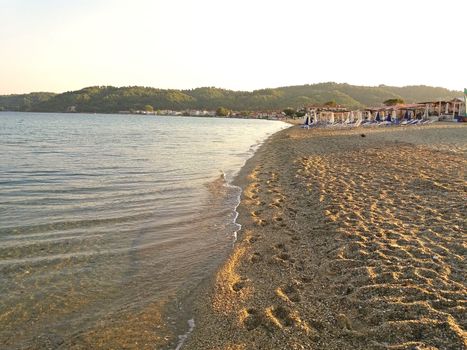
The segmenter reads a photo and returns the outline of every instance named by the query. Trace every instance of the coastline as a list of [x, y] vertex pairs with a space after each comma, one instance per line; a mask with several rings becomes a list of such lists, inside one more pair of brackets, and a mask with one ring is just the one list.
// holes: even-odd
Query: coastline
[[[233, 183], [243, 189], [238, 221], [243, 226], [231, 255], [214, 275], [201, 285], [194, 298], [195, 328], [182, 349], [247, 349], [258, 348], [323, 349], [414, 348], [418, 346], [461, 347], [467, 344], [462, 315], [466, 284], [462, 276], [462, 222], [461, 211], [463, 204], [461, 193], [466, 184], [460, 173], [465, 165], [465, 148], [448, 151], [450, 135], [454, 132], [462, 137], [467, 129], [460, 125], [440, 124], [422, 127], [339, 130], [305, 130], [295, 127], [280, 131], [269, 138], [245, 164]], [[444, 141], [435, 149], [426, 142]]]
[[[166, 331], [165, 342], [156, 345], [161, 347], [161, 349], [171, 349], [180, 350], [185, 348], [185, 344], [193, 332], [196, 327], [194, 311], [196, 303], [200, 300], [200, 295], [206, 294], [212, 283], [214, 273], [206, 278], [192, 291], [189, 294], [179, 298], [175, 304], [173, 303], [166, 308], [165, 318], [171, 319], [172, 315], [176, 314], [176, 309], [180, 310], [184, 309], [184, 313], [189, 318], [175, 320], [172, 324], [170, 332]], [[235, 214], [232, 224], [237, 225], [237, 230], [233, 233], [232, 250], [226, 252], [223, 260], [218, 266], [222, 266], [223, 262], [228, 259], [238, 241], [238, 236], [242, 230], [242, 226], [238, 221], [240, 214], [238, 210], [241, 204], [244, 183], [245, 173], [249, 169], [248, 165], [260, 150], [274, 135], [291, 127], [300, 123], [292, 118], [285, 121], [280, 121], [286, 125], [289, 124], [289, 126], [284, 126], [284, 129], [278, 131], [266, 137], [258, 143], [253, 146], [254, 152], [250, 158], [247, 158], [243, 165], [229, 182], [226, 178], [226, 174], [222, 173], [221, 178], [225, 186], [236, 188], [239, 192], [237, 200], [238, 201], [233, 210]], [[176, 335], [177, 331], [180, 334]]]

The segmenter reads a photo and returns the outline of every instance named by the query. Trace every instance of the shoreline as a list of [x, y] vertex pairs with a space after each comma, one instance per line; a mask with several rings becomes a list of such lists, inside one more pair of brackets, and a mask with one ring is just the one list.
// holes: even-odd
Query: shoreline
[[[239, 235], [242, 231], [242, 224], [238, 221], [240, 214], [238, 210], [241, 203], [243, 192], [243, 173], [249, 163], [272, 137], [279, 133], [284, 131], [295, 125], [294, 123], [281, 121], [284, 125], [282, 129], [271, 134], [252, 146], [253, 152], [251, 156], [245, 160], [243, 165], [233, 176], [230, 180], [227, 180], [226, 174], [222, 173], [221, 177], [225, 182], [225, 186], [234, 188], [239, 191], [236, 205], [233, 209], [235, 215], [232, 224], [239, 227], [233, 234], [232, 239], [232, 244], [229, 250], [224, 252], [223, 257], [213, 274], [209, 275], [199, 283], [199, 285], [187, 294], [179, 295], [166, 305], [163, 318], [171, 321], [171, 324], [166, 331], [165, 341], [157, 344], [161, 349], [172, 350], [185, 349], [185, 345], [190, 336], [197, 327], [196, 320], [196, 314], [192, 312], [193, 307], [201, 295], [207, 292], [207, 290], [212, 283], [212, 279], [218, 270], [228, 258], [235, 248]], [[180, 318], [176, 315], [181, 311], [179, 310], [184, 310], [185, 318]]]
[[109, 115], [118, 116], [125, 116], [132, 117], [136, 116], [145, 117], [158, 117], [181, 118], [194, 118], [217, 119], [222, 119], [245, 120], [263, 120], [268, 121], [288, 123], [294, 125], [298, 124], [302, 122], [302, 118], [298, 119], [284, 118], [282, 119], [245, 117], [233, 116], [191, 115], [180, 115], [162, 114], [158, 114], [130, 113], [106, 112], [53, 112], [31, 111], [14, 111], [0, 110], [0, 113], [16, 113], [39, 114], [54, 114], [77, 115], [88, 115], [105, 116]]
[[[446, 258], [437, 250], [425, 246], [437, 233], [428, 231], [429, 237], [412, 237], [406, 226], [423, 233], [422, 227], [415, 222], [395, 214], [403, 200], [417, 206], [412, 195], [432, 197], [435, 190], [448, 191], [429, 183], [418, 184], [426, 193], [408, 193], [400, 198], [390, 198], [394, 183], [385, 180], [384, 175], [404, 181], [400, 174], [405, 171], [407, 158], [420, 156], [431, 165], [425, 168], [422, 162], [411, 164], [427, 176], [443, 170], [439, 162], [445, 159], [454, 161], [455, 167], [444, 171], [459, 186], [465, 186], [464, 180], [451, 175], [465, 164], [465, 144], [459, 153], [446, 150], [445, 145], [439, 149], [426, 148], [427, 140], [448, 140], [451, 132], [465, 134], [466, 129], [459, 125], [436, 125], [391, 129], [305, 130], [294, 127], [277, 132], [268, 138], [245, 164], [232, 184], [243, 188], [238, 221], [242, 227], [233, 251], [213, 276], [204, 281], [194, 295], [195, 327], [182, 349], [243, 349], [258, 348], [325, 349], [408, 348], [412, 346], [466, 346], [466, 339], [459, 310], [450, 313], [440, 304], [451, 302], [453, 308], [461, 307], [459, 294], [467, 291], [465, 281], [459, 279], [459, 254]], [[354, 189], [358, 184], [353, 177], [365, 175], [371, 167], [348, 161], [343, 155], [350, 152], [383, 164], [372, 173], [380, 181], [377, 188]], [[447, 230], [457, 252], [462, 242], [456, 229], [462, 223], [455, 215], [445, 221], [447, 213], [431, 206], [428, 210], [438, 210], [444, 221], [433, 219], [432, 227]], [[367, 192], [367, 202], [378, 202], [401, 226], [392, 224], [379, 212], [372, 216], [358, 208], [366, 204], [357, 198]], [[379, 249], [385, 251], [389, 261], [398, 261], [406, 270], [392, 271], [389, 263], [377, 255], [377, 249], [368, 247], [372, 241], [383, 237], [385, 241]], [[422, 283], [445, 281], [450, 278], [455, 286], [448, 299], [440, 290], [428, 290]], [[338, 185], [325, 180], [327, 175], [340, 184], [344, 180], [335, 174], [334, 157], [354, 185]], [[414, 292], [413, 300], [392, 301], [394, 288]], [[411, 242], [398, 253], [414, 257], [388, 256], [398, 250], [390, 234], [400, 236], [397, 240]], [[378, 154], [388, 147], [396, 147], [401, 150], [403, 157], [392, 152], [391, 164]], [[444, 199], [446, 205], [455, 205], [460, 191], [449, 185], [449, 198]], [[400, 333], [390, 321], [378, 322], [386, 311], [400, 324]], [[428, 266], [427, 256], [430, 252], [438, 256], [438, 266]], [[441, 327], [446, 327], [447, 339], [437, 340]], [[381, 203], [381, 186], [385, 186], [387, 203]], [[411, 259], [422, 265], [410, 272]], [[439, 272], [448, 268], [456, 273], [446, 276]], [[441, 302], [424, 305], [432, 301], [431, 295], [436, 295]], [[340, 195], [346, 196], [350, 210], [341, 201]], [[368, 309], [363, 300], [370, 300], [374, 311]], [[373, 226], [364, 228], [366, 220], [374, 221]], [[400, 306], [407, 309], [407, 317], [399, 310]], [[368, 255], [372, 257], [371, 269], [367, 265]], [[438, 246], [446, 248], [447, 241], [442, 241]], [[416, 303], [419, 316], [412, 309]], [[397, 172], [390, 168], [397, 163]], [[379, 228], [378, 236], [373, 230]]]
[[[236, 214], [235, 223], [240, 226], [235, 236], [232, 249], [226, 253], [225, 260], [219, 266], [212, 275], [205, 278], [189, 295], [184, 297], [183, 308], [190, 310], [191, 314], [186, 320], [182, 320], [186, 329], [185, 333], [177, 335], [173, 334], [175, 341], [170, 345], [164, 346], [163, 349], [178, 349], [182, 350], [190, 348], [190, 341], [192, 336], [197, 330], [199, 326], [197, 322], [198, 318], [197, 316], [200, 305], [205, 304], [201, 300], [203, 295], [210, 295], [215, 284], [216, 276], [221, 269], [235, 251], [238, 243], [242, 240], [244, 225], [239, 221], [243, 215], [241, 210], [244, 194], [244, 190], [247, 185], [247, 177], [257, 162], [258, 153], [264, 152], [267, 145], [273, 142], [272, 139], [282, 133], [299, 124], [289, 122], [283, 122], [291, 125], [289, 127], [274, 133], [261, 142], [252, 156], [246, 160], [246, 162], [232, 180], [229, 186], [233, 186], [240, 189], [239, 202], [235, 209]], [[177, 329], [183, 329], [180, 323], [178, 323]]]
[[[267, 137], [262, 141], [256, 145], [256, 148], [252, 156], [246, 160], [244, 164], [230, 182], [226, 181], [225, 186], [237, 188], [239, 192], [236, 205], [233, 209], [235, 215], [232, 224], [237, 225], [238, 229], [233, 234], [232, 249], [225, 253], [225, 259], [229, 259], [228, 258], [235, 248], [235, 244], [237, 243], [239, 234], [242, 230], [242, 225], [238, 221], [240, 214], [238, 211], [239, 205], [240, 207], [243, 191], [242, 183], [241, 179], [244, 177], [242, 173], [249, 161], [255, 157], [259, 149], [261, 149], [268, 140], [276, 134], [287, 129], [283, 129]], [[196, 315], [192, 312], [192, 316], [189, 316], [188, 319], [183, 320], [179, 320], [178, 330], [182, 329], [179, 322], [185, 322], [187, 329], [185, 333], [177, 335], [175, 339], [178, 339], [170, 346], [166, 348], [171, 350], [174, 345], [176, 350], [180, 350], [185, 348], [185, 344], [193, 332], [196, 328], [196, 321], [195, 323]], [[219, 267], [215, 271], [213, 275], [208, 276], [205, 280], [201, 281], [199, 286], [192, 291], [189, 296], [184, 298], [183, 304], [189, 309], [191, 309], [201, 294], [200, 290], [206, 291], [206, 288], [211, 285], [213, 276], [215, 275]], [[223, 172], [221, 176], [225, 181], [227, 176]], [[222, 266], [223, 262], [218, 266]], [[172, 313], [169, 317], [173, 316]]]

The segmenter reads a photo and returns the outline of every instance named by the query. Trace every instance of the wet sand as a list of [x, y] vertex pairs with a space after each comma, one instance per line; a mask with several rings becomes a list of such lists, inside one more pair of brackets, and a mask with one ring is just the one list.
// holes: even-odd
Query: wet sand
[[277, 133], [266, 142], [243, 169], [237, 181], [244, 190], [239, 212], [239, 221], [243, 227], [233, 252], [209, 283], [203, 286], [194, 310], [196, 327], [183, 349], [466, 349], [467, 345], [466, 221], [466, 152], [467, 128], [461, 124], [412, 127], [341, 130], [306, 130], [296, 127]]

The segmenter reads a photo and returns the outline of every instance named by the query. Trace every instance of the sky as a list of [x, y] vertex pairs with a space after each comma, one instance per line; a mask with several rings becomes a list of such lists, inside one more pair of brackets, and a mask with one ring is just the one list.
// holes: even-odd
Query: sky
[[0, 94], [25, 93], [36, 91], [63, 92], [96, 85], [131, 86], [135, 85], [161, 88], [186, 89], [209, 86], [238, 90], [245, 90], [333, 81], [359, 85], [373, 86], [382, 84], [398, 86], [423, 84], [461, 90], [467, 86], [465, 19], [467, 8], [467, 0], [268, 0], [0, 0]]

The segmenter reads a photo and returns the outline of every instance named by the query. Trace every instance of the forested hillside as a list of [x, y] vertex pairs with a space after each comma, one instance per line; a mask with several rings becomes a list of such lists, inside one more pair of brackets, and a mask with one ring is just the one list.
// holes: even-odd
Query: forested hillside
[[81, 90], [67, 92], [59, 94], [47, 93], [35, 93], [20, 95], [10, 95], [0, 96], [0, 110], [51, 112], [65, 112], [71, 109], [78, 112], [98, 112], [109, 113], [121, 111], [141, 110], [150, 105], [156, 110], [216, 109], [221, 106], [230, 109], [239, 111], [248, 110], [275, 110], [290, 107], [295, 108], [312, 104], [322, 104], [329, 101], [334, 101], [338, 104], [351, 108], [380, 105], [387, 99], [401, 99], [408, 103], [444, 99], [449, 99], [463, 95], [460, 91], [453, 91], [439, 87], [419, 86], [394, 87], [382, 85], [376, 87], [356, 86], [347, 84], [329, 83], [316, 84], [256, 90], [251, 92], [241, 91], [235, 91], [210, 87], [198, 88], [190, 90], [165, 90], [147, 87], [120, 87], [104, 86], [88, 87]]

